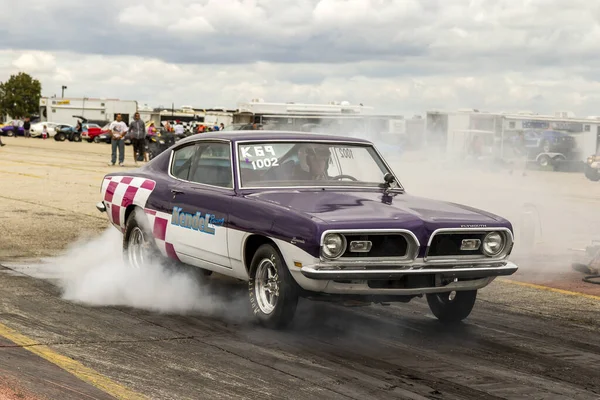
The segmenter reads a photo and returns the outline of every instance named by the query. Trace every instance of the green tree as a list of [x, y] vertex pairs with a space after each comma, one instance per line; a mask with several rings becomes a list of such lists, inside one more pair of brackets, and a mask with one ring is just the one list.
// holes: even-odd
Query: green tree
[[26, 73], [21, 72], [16, 75], [11, 75], [9, 79], [5, 82], [0, 84], [0, 108], [3, 114], [7, 114], [14, 118], [23, 118], [39, 112], [39, 103], [41, 95], [41, 84], [39, 80], [33, 78]]

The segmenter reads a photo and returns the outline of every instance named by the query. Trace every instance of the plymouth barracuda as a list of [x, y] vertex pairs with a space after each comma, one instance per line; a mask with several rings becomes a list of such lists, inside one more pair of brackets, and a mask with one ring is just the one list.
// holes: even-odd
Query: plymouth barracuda
[[273, 328], [282, 328], [292, 321], [299, 298], [330, 301], [359, 300], [368, 303], [406, 302], [425, 295], [432, 313], [442, 322], [455, 323], [469, 316], [475, 303], [477, 292], [498, 277], [514, 274], [519, 268], [508, 259], [513, 247], [513, 227], [509, 221], [499, 216], [467, 206], [417, 197], [407, 193], [393, 171], [372, 142], [363, 139], [310, 133], [275, 131], [225, 131], [193, 135], [178, 142], [138, 169], [106, 174], [101, 185], [101, 200], [96, 206], [123, 235], [124, 261], [132, 267], [141, 268], [156, 264], [148, 260], [157, 260], [168, 266], [190, 268], [207, 276], [214, 272], [242, 280], [248, 283], [249, 308], [261, 324]]

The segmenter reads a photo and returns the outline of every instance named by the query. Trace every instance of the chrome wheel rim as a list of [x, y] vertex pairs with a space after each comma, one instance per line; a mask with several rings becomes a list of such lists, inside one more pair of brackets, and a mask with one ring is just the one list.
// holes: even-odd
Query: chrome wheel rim
[[150, 259], [149, 248], [149, 244], [146, 240], [145, 236], [142, 230], [138, 227], [134, 227], [131, 232], [129, 237], [128, 246], [128, 255], [129, 263], [132, 267], [137, 268], [142, 268]]
[[266, 314], [272, 313], [277, 303], [279, 295], [279, 287], [277, 269], [273, 260], [271, 259], [263, 259], [259, 264], [256, 271], [254, 288], [256, 296], [257, 304], [261, 311]]

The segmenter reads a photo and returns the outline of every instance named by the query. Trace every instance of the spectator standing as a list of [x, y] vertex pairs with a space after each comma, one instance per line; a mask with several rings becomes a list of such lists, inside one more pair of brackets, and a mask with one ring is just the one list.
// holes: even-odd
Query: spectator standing
[[174, 127], [174, 131], [175, 135], [183, 135], [185, 130], [184, 129], [184, 128], [180, 121], [178, 121], [180, 120], [176, 121], [176, 125]]
[[[519, 131], [513, 146], [513, 150], [516, 156], [513, 165], [515, 162], [518, 166], [518, 169], [522, 170], [522, 175], [526, 176], [528, 152], [526, 147], [524, 134], [523, 131]], [[515, 168], [511, 168], [509, 172], [511, 175]]]
[[116, 118], [117, 119], [110, 124], [109, 129], [111, 132], [111, 148], [112, 146], [111, 162], [107, 165], [114, 166], [117, 160], [117, 148], [119, 152], [119, 166], [124, 167], [124, 145], [125, 135], [128, 129], [126, 124], [122, 120], [121, 114], [117, 114]]
[[30, 131], [31, 127], [30, 119], [28, 118], [26, 118], [24, 122], [23, 129], [24, 127], [24, 136], [27, 137], [31, 137]]
[[134, 116], [134, 119], [131, 123], [128, 130], [129, 137], [131, 140], [133, 150], [134, 161], [137, 166], [138, 160], [145, 160], [145, 146], [146, 136], [145, 123], [140, 119], [140, 115], [136, 112]]
[[41, 132], [42, 138], [43, 140], [47, 139], [48, 135], [47, 126], [45, 125], [43, 125], [42, 134]]

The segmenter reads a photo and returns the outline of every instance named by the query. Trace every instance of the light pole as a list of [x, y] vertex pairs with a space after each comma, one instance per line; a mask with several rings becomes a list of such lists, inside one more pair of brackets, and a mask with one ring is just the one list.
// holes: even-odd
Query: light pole
[[67, 86], [63, 85], [62, 88], [62, 96], [60, 97], [64, 98], [64, 92], [66, 88], [67, 90]]

